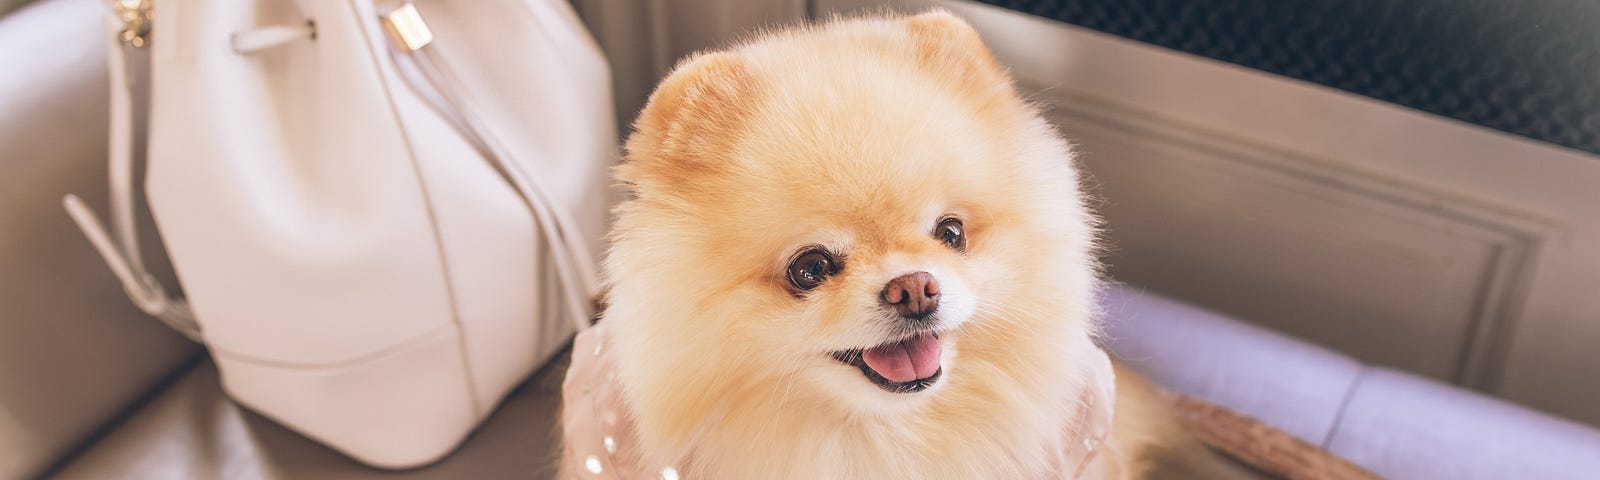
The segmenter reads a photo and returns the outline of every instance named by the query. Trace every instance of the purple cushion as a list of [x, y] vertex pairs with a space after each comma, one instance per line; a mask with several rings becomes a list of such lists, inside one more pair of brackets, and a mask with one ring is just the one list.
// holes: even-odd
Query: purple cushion
[[1347, 357], [1214, 313], [1158, 296], [1140, 293], [1128, 287], [1112, 287], [1103, 295], [1106, 345], [1119, 359], [1168, 389], [1224, 406], [1273, 425], [1316, 446], [1324, 443], [1338, 418], [1339, 410], [1363, 366]]
[[1392, 370], [1364, 366], [1343, 355], [1209, 311], [1125, 287], [1110, 287], [1103, 295], [1106, 346], [1122, 361], [1168, 389], [1202, 399], [1259, 419], [1390, 479], [1593, 479], [1600, 470], [1600, 431], [1481, 395]]
[[1578, 424], [1544, 415], [1511, 404], [1402, 373], [1375, 368], [1364, 373], [1326, 447], [1334, 453], [1366, 467], [1389, 479], [1593, 479], [1600, 475], [1600, 432]]

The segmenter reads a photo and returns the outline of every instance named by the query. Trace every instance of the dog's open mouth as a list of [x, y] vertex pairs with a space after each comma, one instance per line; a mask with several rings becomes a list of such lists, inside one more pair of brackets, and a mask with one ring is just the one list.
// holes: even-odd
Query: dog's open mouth
[[922, 391], [936, 383], [942, 373], [940, 340], [936, 332], [922, 332], [911, 337], [865, 349], [856, 349], [834, 352], [833, 357], [839, 361], [858, 368], [867, 379], [887, 391], [897, 393], [909, 393]]

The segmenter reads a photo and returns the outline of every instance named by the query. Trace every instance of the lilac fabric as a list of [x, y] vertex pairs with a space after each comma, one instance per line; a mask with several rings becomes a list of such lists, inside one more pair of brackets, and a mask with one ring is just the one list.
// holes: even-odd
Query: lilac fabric
[[1335, 454], [1362, 465], [1389, 479], [1600, 479], [1600, 431], [1500, 401], [1399, 372], [1371, 368], [1362, 377], [1326, 447]]
[[1230, 408], [1273, 425], [1312, 444], [1322, 444], [1333, 430], [1338, 412], [1363, 366], [1347, 357], [1221, 315], [1158, 296], [1141, 293], [1126, 287], [1112, 287], [1104, 294], [1102, 304], [1106, 320], [1104, 341], [1115, 357], [1169, 389]]
[[1548, 416], [1495, 399], [1403, 373], [1363, 365], [1343, 355], [1183, 303], [1121, 287], [1111, 287], [1103, 296], [1107, 347], [1123, 361], [1171, 390], [1201, 398], [1264, 421], [1389, 479], [1530, 479], [1600, 479], [1600, 430]]

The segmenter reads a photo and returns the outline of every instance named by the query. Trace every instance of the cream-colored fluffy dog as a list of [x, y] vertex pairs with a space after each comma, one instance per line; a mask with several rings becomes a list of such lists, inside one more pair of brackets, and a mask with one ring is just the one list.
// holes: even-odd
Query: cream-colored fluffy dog
[[[1076, 467], [1058, 465], [1060, 454], [1088, 435], [1072, 428], [1093, 381], [1088, 366], [1104, 361], [1095, 345], [1095, 227], [1082, 197], [1070, 147], [1017, 91], [971, 27], [946, 12], [911, 17], [858, 19], [770, 34], [728, 51], [700, 54], [683, 62], [656, 91], [638, 120], [618, 175], [634, 196], [617, 209], [614, 246], [606, 262], [610, 304], [601, 321], [644, 464], [669, 465], [690, 479], [871, 478], [1033, 479], [1073, 477]], [[1116, 429], [1083, 474], [1090, 478], [1146, 474], [1151, 451], [1197, 451], [1187, 439], [1162, 447], [1174, 433], [1136, 384], [1119, 382]]]

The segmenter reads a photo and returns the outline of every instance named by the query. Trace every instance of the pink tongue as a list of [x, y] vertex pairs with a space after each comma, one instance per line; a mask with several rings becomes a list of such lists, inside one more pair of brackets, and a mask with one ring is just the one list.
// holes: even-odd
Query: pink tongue
[[863, 352], [863, 359], [867, 365], [879, 375], [892, 382], [902, 383], [932, 376], [940, 367], [941, 346], [938, 339], [930, 333], [923, 333], [900, 342], [877, 346]]

